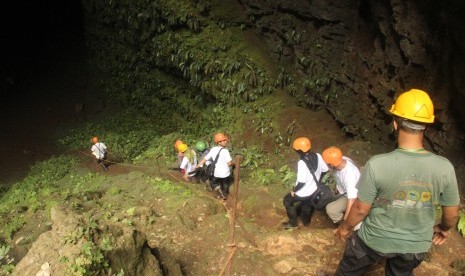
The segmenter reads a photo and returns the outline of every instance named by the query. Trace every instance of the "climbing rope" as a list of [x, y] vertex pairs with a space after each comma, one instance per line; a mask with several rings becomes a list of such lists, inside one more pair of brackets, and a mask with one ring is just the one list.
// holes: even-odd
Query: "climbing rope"
[[220, 276], [224, 275], [225, 272], [227, 272], [227, 275], [231, 275], [232, 271], [232, 264], [234, 256], [237, 250], [235, 239], [236, 217], [238, 197], [239, 183], [239, 172], [241, 157], [242, 156], [238, 155], [236, 157], [234, 175], [234, 191], [232, 199], [232, 207], [228, 209], [229, 208], [224, 207], [228, 210], [230, 225], [230, 234], [228, 246], [230, 250], [228, 258], [224, 266], [219, 275]]

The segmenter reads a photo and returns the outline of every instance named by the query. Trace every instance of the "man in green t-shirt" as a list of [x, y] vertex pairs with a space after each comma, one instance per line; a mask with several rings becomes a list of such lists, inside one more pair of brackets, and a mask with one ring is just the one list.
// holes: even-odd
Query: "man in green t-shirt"
[[[335, 235], [347, 241], [344, 255], [337, 269], [336, 275], [363, 275], [372, 265], [386, 258], [385, 275], [412, 275], [414, 269], [422, 262], [431, 246], [431, 241], [438, 246], [446, 241], [450, 229], [456, 225], [459, 215], [459, 197], [455, 172], [452, 164], [446, 159], [423, 149], [423, 135], [427, 125], [434, 122], [434, 109], [433, 104], [427, 93], [415, 88], [400, 95], [390, 110], [394, 118], [394, 127], [398, 134], [397, 138], [398, 148], [389, 153], [374, 156], [366, 163], [357, 186], [358, 196], [345, 223], [335, 230]], [[441, 222], [435, 225], [435, 207], [438, 203], [442, 208]], [[349, 236], [355, 225], [364, 220], [359, 231]]]

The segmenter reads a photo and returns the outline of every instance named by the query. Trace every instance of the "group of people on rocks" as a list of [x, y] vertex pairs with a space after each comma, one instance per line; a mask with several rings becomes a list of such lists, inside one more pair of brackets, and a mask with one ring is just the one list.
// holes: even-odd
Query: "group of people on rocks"
[[[439, 246], [446, 241], [450, 229], [458, 223], [460, 200], [454, 168], [450, 161], [425, 149], [423, 145], [424, 132], [434, 121], [434, 105], [427, 93], [418, 89], [412, 89], [399, 95], [389, 111], [393, 117], [393, 125], [397, 139], [397, 148], [389, 153], [372, 156], [365, 165], [361, 173], [353, 161], [349, 158], [344, 156], [339, 148], [333, 146], [326, 149], [321, 154], [311, 152], [311, 141], [305, 137], [298, 138], [293, 142], [293, 147], [300, 157], [297, 166], [297, 179], [294, 189], [284, 197], [283, 202], [289, 220], [283, 225], [287, 229], [297, 227], [297, 213], [296, 206], [300, 204], [302, 225], [308, 226], [317, 202], [325, 197], [321, 192], [319, 180], [331, 169], [336, 179], [336, 194], [331, 202], [325, 205], [326, 213], [337, 226], [334, 235], [346, 242], [345, 251], [336, 271], [336, 275], [364, 275], [373, 265], [385, 260], [385, 275], [413, 275], [413, 270], [425, 259], [432, 243]], [[436, 222], [436, 205], [441, 207], [440, 223]]]
[[[192, 149], [189, 149], [188, 145], [179, 140], [175, 141], [175, 148], [178, 152], [178, 161], [180, 171], [185, 181], [189, 181], [195, 179], [198, 183], [200, 180], [206, 183], [208, 189], [217, 193], [217, 197], [223, 200], [226, 200], [229, 194], [229, 188], [232, 182], [232, 176], [231, 169], [234, 165], [229, 150], [226, 148], [228, 140], [227, 136], [220, 132], [215, 134], [214, 139], [216, 145], [210, 149], [207, 148], [205, 143], [200, 141], [196, 143], [196, 151]], [[197, 156], [199, 156], [200, 161], [197, 160]], [[208, 169], [210, 165], [212, 168]]]
[[[336, 146], [327, 147], [321, 154], [311, 151], [311, 140], [307, 137], [296, 138], [292, 146], [300, 158], [297, 164], [297, 174], [295, 186], [282, 200], [289, 220], [284, 223], [284, 229], [298, 228], [298, 209], [303, 226], [309, 226], [314, 209], [324, 210], [337, 227], [334, 231], [334, 235], [347, 242], [343, 257], [336, 271], [336, 275], [363, 275], [373, 265], [385, 259], [385, 275], [412, 275], [413, 271], [425, 258], [432, 243], [439, 245], [445, 242], [449, 234], [449, 230], [458, 223], [460, 201], [454, 168], [450, 161], [425, 149], [423, 145], [424, 132], [434, 121], [434, 106], [428, 94], [420, 89], [412, 89], [399, 95], [389, 111], [393, 117], [393, 126], [396, 134], [397, 148], [391, 152], [371, 157], [360, 172], [359, 167]], [[175, 144], [178, 155], [179, 169], [187, 182], [195, 177], [207, 182], [211, 189], [222, 199], [227, 198], [232, 180], [231, 168], [235, 165], [227, 148], [228, 138], [222, 132], [214, 135], [215, 146], [208, 150], [204, 142], [196, 142], [196, 151], [178, 139]], [[104, 170], [108, 169], [105, 163], [107, 148], [94, 137], [91, 151]], [[330, 170], [336, 179], [335, 191], [329, 195], [321, 181]], [[440, 222], [436, 223], [436, 205], [441, 205], [441, 215]], [[213, 163], [214, 167], [212, 175], [207, 175], [207, 166]]]
[[321, 198], [316, 199], [317, 196], [321, 196], [321, 181], [329, 171], [329, 169], [333, 169], [336, 182], [334, 193], [329, 194], [329, 199], [326, 204], [322, 205], [331, 220], [337, 225], [342, 224], [347, 217], [354, 202], [357, 196], [357, 190], [356, 185], [360, 176], [359, 168], [355, 164], [350, 158], [344, 156], [340, 148], [332, 146], [324, 150], [322, 154], [311, 152], [311, 140], [306, 137], [299, 137], [293, 143], [293, 149], [299, 154], [300, 158], [297, 164], [297, 175], [296, 184], [292, 191], [285, 196], [283, 200], [283, 204], [289, 219], [284, 225], [285, 230], [298, 227], [297, 221], [298, 213], [297, 206], [301, 211], [301, 218], [303, 226], [309, 226], [313, 212], [317, 209], [316, 200], [325, 200]]

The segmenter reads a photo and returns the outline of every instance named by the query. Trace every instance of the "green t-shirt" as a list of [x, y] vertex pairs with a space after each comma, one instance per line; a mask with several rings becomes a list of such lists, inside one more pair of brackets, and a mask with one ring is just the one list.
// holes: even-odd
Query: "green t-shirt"
[[435, 205], [450, 206], [455, 206], [459, 204], [459, 197], [456, 177], [453, 166], [447, 159], [429, 152], [411, 152], [397, 149], [389, 153], [373, 156], [367, 163], [357, 184], [359, 200], [373, 206], [358, 232], [359, 237], [371, 248], [383, 253], [418, 253], [427, 252], [431, 246], [435, 216]]

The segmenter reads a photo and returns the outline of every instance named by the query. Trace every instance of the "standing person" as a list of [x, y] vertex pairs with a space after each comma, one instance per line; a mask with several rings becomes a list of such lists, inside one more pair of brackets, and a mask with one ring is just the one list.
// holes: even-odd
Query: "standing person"
[[[288, 229], [297, 227], [297, 210], [296, 206], [299, 202], [302, 210], [301, 217], [304, 226], [309, 226], [313, 210], [311, 200], [313, 195], [317, 190], [317, 184], [315, 181], [315, 177], [319, 180], [328, 172], [328, 168], [326, 164], [323, 160], [320, 154], [311, 152], [311, 141], [306, 137], [299, 137], [293, 143], [293, 147], [300, 157], [300, 159], [297, 164], [297, 174], [296, 185], [292, 191], [283, 198], [283, 202], [289, 221], [283, 225], [285, 229]], [[314, 169], [313, 175], [303, 158], [307, 159]]]
[[[335, 235], [345, 241], [355, 225], [364, 220], [359, 230], [348, 238], [345, 251], [336, 273], [338, 275], [363, 275], [368, 268], [382, 259], [386, 259], [385, 275], [412, 275], [414, 269], [422, 262], [431, 246], [431, 242], [437, 245], [444, 244], [449, 234], [449, 230], [457, 224], [459, 213], [459, 197], [456, 177], [453, 165], [446, 159], [423, 149], [423, 136], [427, 125], [434, 122], [434, 109], [433, 104], [427, 93], [421, 90], [413, 89], [400, 95], [390, 110], [394, 118], [393, 124], [397, 135], [398, 148], [391, 152], [374, 156], [369, 160], [364, 168], [358, 184], [358, 196], [346, 221], [335, 231]], [[435, 225], [436, 211], [436, 203], [442, 206], [441, 222]]]
[[234, 162], [233, 162], [228, 149], [226, 147], [228, 139], [223, 133], [217, 133], [214, 137], [217, 146], [213, 147], [205, 157], [201, 160], [197, 166], [197, 169], [201, 167], [208, 161], [212, 162], [217, 159], [213, 176], [211, 180], [211, 185], [212, 189], [218, 193], [218, 197], [224, 200], [226, 200], [229, 193], [229, 187], [232, 181], [230, 166], [234, 166]]
[[197, 159], [196, 154], [194, 150], [188, 148], [187, 144], [181, 143], [183, 144], [178, 145], [178, 151], [183, 154], [182, 160], [179, 168], [184, 180], [188, 181], [193, 177], [195, 176], [196, 172]]
[[92, 138], [92, 142], [95, 144], [91, 147], [91, 150], [92, 154], [96, 157], [97, 163], [101, 166], [104, 171], [108, 171], [108, 165], [106, 164], [107, 152], [107, 148], [105, 144], [99, 141], [98, 136], [97, 138], [96, 136]]
[[337, 199], [330, 203], [326, 207], [326, 212], [330, 218], [335, 224], [340, 225], [346, 220], [351, 208], [357, 197], [357, 191], [356, 185], [360, 176], [360, 171], [353, 161], [349, 158], [343, 155], [342, 151], [337, 147], [333, 146], [324, 150], [322, 154], [323, 159], [329, 167], [333, 170], [336, 181], [336, 193]]

